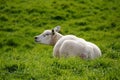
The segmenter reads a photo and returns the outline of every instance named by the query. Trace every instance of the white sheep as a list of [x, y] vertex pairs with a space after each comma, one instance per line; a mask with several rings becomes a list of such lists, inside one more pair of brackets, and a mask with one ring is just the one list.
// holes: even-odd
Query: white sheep
[[83, 59], [93, 59], [101, 56], [101, 51], [96, 45], [81, 38], [79, 38], [73, 35], [67, 35], [63, 36], [62, 34], [58, 33], [60, 30], [60, 26], [55, 27], [54, 29], [50, 30], [46, 30], [41, 34], [35, 37], [35, 41], [39, 43], [51, 45], [55, 46], [54, 47], [53, 52], [53, 56], [56, 57], [60, 58], [63, 57], [81, 57]]

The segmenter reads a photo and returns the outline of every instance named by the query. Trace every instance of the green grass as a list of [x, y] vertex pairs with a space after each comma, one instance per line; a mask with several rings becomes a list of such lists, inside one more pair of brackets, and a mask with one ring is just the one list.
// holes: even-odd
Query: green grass
[[[0, 0], [0, 80], [119, 80], [120, 78], [120, 37], [120, 0], [59, 0], [61, 1], [55, 0]], [[34, 41], [34, 36], [41, 34], [44, 30], [53, 28], [58, 25], [62, 26], [61, 33], [65, 35], [72, 34], [85, 39], [94, 43], [98, 45], [102, 51], [102, 57], [94, 60], [84, 60], [77, 58], [73, 58], [61, 59], [53, 58], [52, 51], [53, 47], [47, 45], [37, 44]]]

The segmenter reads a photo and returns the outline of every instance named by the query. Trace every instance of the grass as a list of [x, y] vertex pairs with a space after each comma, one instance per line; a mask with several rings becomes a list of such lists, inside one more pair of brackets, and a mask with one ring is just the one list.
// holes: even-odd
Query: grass
[[[120, 8], [120, 4], [119, 0], [63, 0], [57, 1], [55, 0], [0, 0], [0, 80], [119, 80], [120, 78], [120, 63], [119, 65], [120, 59]], [[101, 48], [102, 52], [102, 57], [94, 60], [83, 60], [78, 58], [74, 58], [62, 59], [53, 58], [52, 51], [53, 47], [46, 45], [42, 45], [34, 43], [34, 36], [41, 34], [44, 30], [53, 28], [58, 25], [62, 26], [61, 33], [65, 35], [72, 34], [85, 39], [92, 42], [96, 44]]]

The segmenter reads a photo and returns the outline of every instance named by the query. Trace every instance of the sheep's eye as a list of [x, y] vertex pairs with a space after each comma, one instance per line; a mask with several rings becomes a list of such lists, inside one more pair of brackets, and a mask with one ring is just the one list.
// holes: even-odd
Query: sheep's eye
[[45, 34], [48, 36], [50, 34]]
[[44, 34], [43, 36], [45, 37], [49, 35], [50, 34]]

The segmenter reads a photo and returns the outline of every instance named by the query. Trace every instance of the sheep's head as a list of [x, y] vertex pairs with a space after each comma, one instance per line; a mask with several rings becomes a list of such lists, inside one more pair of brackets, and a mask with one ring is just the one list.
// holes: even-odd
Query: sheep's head
[[39, 43], [45, 44], [52, 45], [53, 39], [53, 35], [54, 37], [56, 33], [60, 31], [60, 26], [55, 27], [54, 29], [50, 30], [45, 30], [44, 32], [37, 36], [35, 36], [35, 41]]

